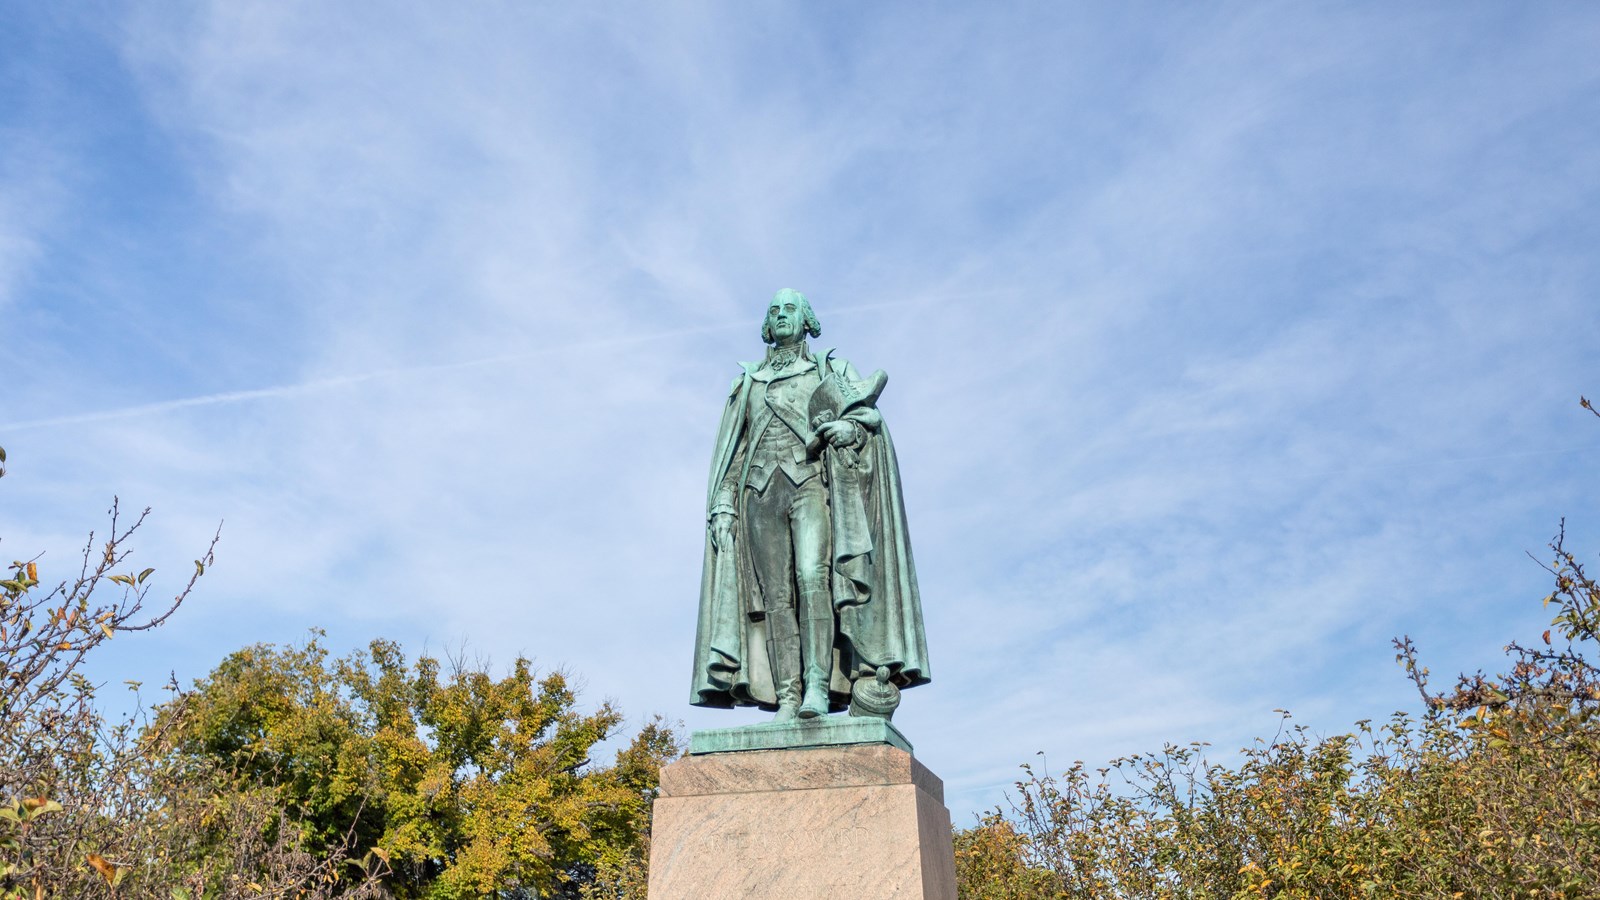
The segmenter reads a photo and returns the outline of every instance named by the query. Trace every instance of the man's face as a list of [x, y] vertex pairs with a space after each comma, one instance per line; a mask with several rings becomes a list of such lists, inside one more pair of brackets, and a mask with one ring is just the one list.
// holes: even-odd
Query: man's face
[[772, 300], [767, 313], [766, 326], [775, 343], [782, 344], [792, 343], [802, 334], [804, 327], [804, 309], [791, 297], [780, 297]]

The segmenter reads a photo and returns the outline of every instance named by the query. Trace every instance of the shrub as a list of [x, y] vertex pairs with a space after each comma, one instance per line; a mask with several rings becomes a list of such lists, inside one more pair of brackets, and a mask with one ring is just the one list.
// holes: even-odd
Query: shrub
[[1555, 584], [1543, 603], [1555, 610], [1552, 626], [1532, 645], [1508, 644], [1508, 673], [1463, 675], [1448, 692], [1434, 693], [1410, 638], [1396, 639], [1397, 656], [1423, 699], [1420, 717], [1397, 713], [1381, 726], [1362, 720], [1353, 732], [1320, 739], [1288, 719], [1274, 739], [1257, 741], [1235, 766], [1207, 763], [1202, 744], [1168, 745], [1159, 753], [1121, 758], [1092, 773], [1080, 762], [1058, 775], [1026, 766], [1009, 809], [995, 810], [956, 837], [960, 895], [971, 900], [1038, 898], [1494, 897], [1573, 898], [1600, 896], [1600, 675], [1595, 654], [1600, 637], [1600, 588], [1565, 545], [1564, 522], [1546, 566]]

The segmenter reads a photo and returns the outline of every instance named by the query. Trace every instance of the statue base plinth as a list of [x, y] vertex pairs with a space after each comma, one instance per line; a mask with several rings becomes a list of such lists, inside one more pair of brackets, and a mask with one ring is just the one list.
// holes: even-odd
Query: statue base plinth
[[695, 755], [739, 751], [812, 748], [867, 744], [888, 744], [910, 753], [913, 746], [888, 720], [874, 717], [855, 717], [843, 715], [829, 715], [807, 720], [800, 719], [785, 723], [766, 723], [730, 728], [699, 730], [691, 733], [689, 753]]
[[956, 900], [951, 821], [943, 802], [942, 782], [902, 748], [879, 743], [778, 750], [727, 751], [691, 756], [661, 768], [660, 794], [654, 804], [648, 893], [652, 900], [810, 900], [851, 896], [876, 900]]

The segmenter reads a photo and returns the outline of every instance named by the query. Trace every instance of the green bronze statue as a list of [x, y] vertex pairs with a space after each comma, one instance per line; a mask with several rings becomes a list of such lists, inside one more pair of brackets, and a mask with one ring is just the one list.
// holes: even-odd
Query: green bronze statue
[[752, 705], [775, 711], [777, 723], [811, 719], [848, 708], [853, 715], [890, 717], [899, 701], [899, 689], [929, 682], [925, 635], [894, 447], [876, 403], [887, 379], [881, 370], [865, 379], [831, 350], [811, 350], [805, 338], [821, 336], [820, 324], [803, 294], [780, 290], [767, 308], [761, 336], [769, 346], [762, 361], [745, 363], [728, 396], [712, 460], [691, 704], [712, 707]]

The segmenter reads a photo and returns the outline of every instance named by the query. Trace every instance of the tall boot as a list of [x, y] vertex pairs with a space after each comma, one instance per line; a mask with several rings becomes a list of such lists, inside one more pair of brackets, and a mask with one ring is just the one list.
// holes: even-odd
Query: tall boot
[[781, 723], [795, 721], [800, 708], [802, 684], [801, 663], [801, 638], [793, 610], [771, 609], [766, 618], [768, 634], [767, 647], [779, 707], [773, 722]]
[[829, 710], [829, 696], [828, 687], [833, 666], [834, 624], [831, 594], [825, 590], [802, 591], [800, 611], [800, 641], [804, 664], [805, 698], [798, 714], [801, 719], [810, 719], [826, 715]]

